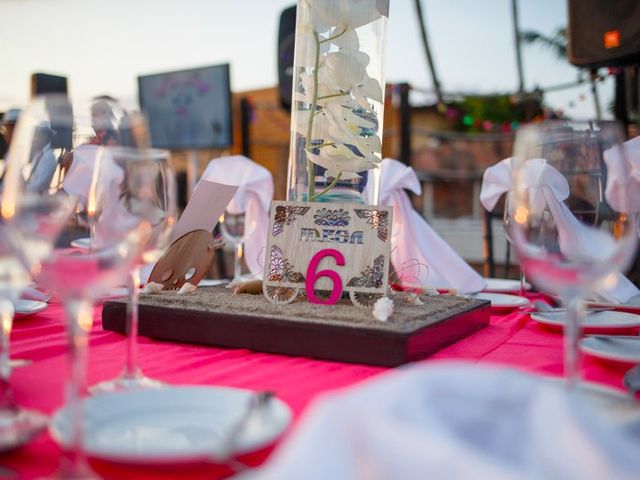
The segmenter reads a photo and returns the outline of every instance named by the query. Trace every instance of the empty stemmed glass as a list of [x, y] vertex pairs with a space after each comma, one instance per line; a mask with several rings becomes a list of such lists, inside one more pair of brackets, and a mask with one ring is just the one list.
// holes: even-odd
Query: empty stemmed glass
[[223, 236], [224, 240], [232, 244], [234, 248], [234, 275], [233, 279], [229, 285], [232, 286], [242, 281], [241, 277], [242, 263], [244, 252], [245, 220], [245, 212], [236, 212], [227, 208], [220, 220], [220, 230]]
[[[129, 275], [129, 297], [127, 307], [127, 345], [125, 366], [119, 377], [95, 385], [90, 389], [93, 394], [119, 390], [162, 387], [162, 383], [144, 375], [138, 365], [137, 360], [138, 310], [138, 299], [140, 284], [140, 265], [154, 263], [159, 259], [169, 242], [176, 216], [176, 199], [174, 178], [169, 151], [145, 148], [124, 148], [110, 147], [108, 149], [115, 162], [123, 169], [124, 175], [133, 186], [147, 183], [153, 190], [149, 192], [142, 192], [136, 188], [131, 188], [129, 202], [153, 201], [155, 211], [149, 218], [150, 233], [138, 244], [139, 256]], [[146, 122], [139, 116], [134, 122], [129, 122], [130, 130], [136, 130], [127, 143], [139, 144], [146, 136]], [[142, 196], [148, 197], [143, 201]]]
[[[54, 140], [61, 150], [70, 146], [72, 128], [77, 127], [68, 100], [60, 96], [37, 97], [21, 116], [11, 144], [3, 186], [1, 210], [4, 223], [20, 237], [15, 254], [23, 265], [28, 265], [38, 282], [50, 288], [65, 304], [71, 373], [67, 391], [67, 404], [63, 416], [66, 430], [63, 436], [64, 452], [58, 478], [94, 478], [85, 460], [83, 448], [83, 396], [86, 390], [87, 336], [93, 322], [93, 304], [115, 286], [122, 284], [140, 256], [140, 246], [148, 243], [158, 216], [155, 176], [145, 174], [152, 161], [143, 160], [133, 170], [142, 174], [134, 174], [109, 147], [101, 142], [77, 155], [74, 150], [58, 165], [47, 188], [31, 189], [29, 169], [36, 131], [42, 124], [50, 125], [58, 135], [69, 135]], [[73, 246], [78, 239], [88, 237], [89, 224], [96, 231], [90, 248], [78, 248]]]
[[25, 267], [16, 257], [16, 247], [19, 242], [17, 237], [3, 222], [0, 226], [0, 449], [10, 448], [19, 445], [46, 426], [46, 417], [38, 412], [22, 408], [15, 403], [10, 382], [11, 367], [9, 349], [15, 302], [18, 298], [21, 290], [30, 283], [29, 273]]
[[[513, 243], [509, 235], [509, 225], [512, 220], [510, 213], [509, 206], [509, 199], [507, 194], [505, 199], [503, 217], [503, 224], [506, 238], [509, 244], [514, 244]], [[521, 261], [519, 261], [519, 296], [524, 297], [526, 293], [525, 282], [525, 273], [524, 268]]]
[[569, 387], [573, 387], [579, 379], [579, 363], [578, 348], [581, 305], [587, 295], [604, 285], [614, 288], [621, 280], [620, 270], [626, 268], [633, 257], [638, 240], [637, 229], [637, 211], [640, 205], [634, 205], [634, 198], [639, 198], [628, 181], [631, 169], [622, 144], [624, 137], [620, 125], [614, 122], [568, 122], [558, 121], [524, 126], [517, 133], [512, 162], [512, 185], [509, 193], [507, 230], [529, 279], [543, 291], [559, 294], [566, 308], [565, 341], [565, 373]]

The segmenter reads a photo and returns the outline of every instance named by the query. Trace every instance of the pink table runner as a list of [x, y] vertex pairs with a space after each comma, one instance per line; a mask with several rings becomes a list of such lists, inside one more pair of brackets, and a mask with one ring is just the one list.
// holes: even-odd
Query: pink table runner
[[[379, 367], [323, 361], [252, 352], [247, 350], [232, 350], [156, 341], [140, 337], [139, 360], [147, 375], [171, 384], [201, 384], [272, 390], [292, 408], [296, 418], [317, 394], [352, 384], [388, 370]], [[562, 336], [560, 331], [547, 328], [533, 322], [521, 311], [492, 314], [490, 326], [460, 342], [442, 350], [426, 361], [450, 359], [495, 362], [537, 373], [559, 376], [562, 372]], [[33, 364], [15, 370], [12, 379], [16, 399], [21, 405], [50, 413], [62, 404], [64, 383], [68, 371], [62, 307], [54, 302], [46, 311], [34, 316], [16, 320], [12, 334], [12, 358], [33, 360]], [[89, 385], [116, 376], [121, 369], [124, 356], [123, 336], [102, 330], [97, 308], [90, 343]], [[0, 465], [16, 470], [23, 479], [33, 478], [51, 473], [57, 465], [59, 450], [46, 432], [20, 450], [0, 456]], [[621, 376], [629, 366], [586, 357], [584, 364], [584, 377], [621, 389]], [[101, 474], [111, 478], [172, 478], [176, 473], [169, 470], [127, 469], [117, 466], [95, 464]], [[212, 478], [212, 469], [200, 467], [179, 471], [182, 478]], [[266, 452], [247, 458], [247, 462], [259, 463], [266, 456]]]

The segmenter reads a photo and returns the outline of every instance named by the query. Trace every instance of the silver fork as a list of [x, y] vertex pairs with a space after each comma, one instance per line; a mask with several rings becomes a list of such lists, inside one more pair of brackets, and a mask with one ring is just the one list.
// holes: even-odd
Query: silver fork
[[233, 456], [238, 441], [241, 435], [244, 431], [252, 418], [261, 410], [266, 407], [274, 396], [273, 391], [260, 391], [251, 394], [248, 400], [246, 408], [242, 415], [230, 429], [222, 441], [220, 451], [211, 457], [215, 462], [227, 465], [237, 473], [250, 467], [234, 459]]

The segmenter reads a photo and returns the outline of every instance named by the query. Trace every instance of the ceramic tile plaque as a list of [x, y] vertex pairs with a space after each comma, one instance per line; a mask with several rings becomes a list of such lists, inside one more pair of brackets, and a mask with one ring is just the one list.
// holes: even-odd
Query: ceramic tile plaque
[[369, 206], [350, 203], [340, 203], [290, 202], [274, 201], [271, 208], [269, 230], [265, 260], [263, 291], [268, 300], [274, 303], [290, 303], [303, 291], [310, 302], [329, 305], [337, 303], [343, 292], [348, 292], [354, 305], [371, 307], [379, 297], [385, 296], [388, 284], [391, 239], [392, 207]]

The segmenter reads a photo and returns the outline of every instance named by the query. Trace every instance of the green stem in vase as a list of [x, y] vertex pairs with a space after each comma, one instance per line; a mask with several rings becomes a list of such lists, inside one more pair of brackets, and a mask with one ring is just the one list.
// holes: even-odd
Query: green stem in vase
[[324, 39], [318, 43], [323, 43], [327, 42], [332, 41], [338, 38], [346, 33], [348, 29], [346, 26], [343, 30], [343, 31], [336, 35], [335, 36]]
[[314, 201], [315, 200], [329, 191], [333, 188], [334, 188], [341, 178], [343, 172], [339, 172], [338, 174], [331, 183], [330, 185], [329, 185], [323, 190], [317, 194], [312, 197], [310, 197], [310, 201]]
[[[315, 53], [313, 79], [313, 92], [312, 101], [308, 123], [305, 148], [306, 153], [310, 152], [313, 128], [313, 121], [318, 101], [318, 73], [320, 61], [320, 41], [318, 33], [314, 31]], [[308, 200], [312, 202], [315, 197], [315, 164], [307, 157], [308, 192]]]

